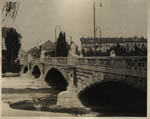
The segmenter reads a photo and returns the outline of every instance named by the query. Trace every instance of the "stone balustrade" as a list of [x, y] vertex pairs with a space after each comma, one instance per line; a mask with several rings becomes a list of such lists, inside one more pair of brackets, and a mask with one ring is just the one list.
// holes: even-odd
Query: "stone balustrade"
[[147, 71], [147, 57], [84, 57], [82, 58], [77, 58], [76, 66], [77, 65], [86, 65], [91, 66], [102, 67], [106, 67], [119, 69], [123, 69], [138, 71]]
[[[119, 69], [125, 69], [133, 71], [142, 71], [146, 72], [147, 70], [147, 57], [142, 57], [134, 56], [128, 57], [122, 56], [124, 57], [119, 56], [117, 57], [56, 57], [56, 58], [54, 57], [44, 58], [43, 63], [47, 63], [59, 65], [81, 65], [81, 66], [83, 65], [99, 67], [105, 67]], [[42, 60], [38, 59], [32, 59], [32, 62], [39, 62]]]
[[67, 57], [55, 57], [57, 58], [53, 57], [48, 57], [50, 58], [44, 58], [43, 63], [57, 64], [60, 65], [58, 64], [65, 65], [66, 65], [68, 61], [67, 62]]

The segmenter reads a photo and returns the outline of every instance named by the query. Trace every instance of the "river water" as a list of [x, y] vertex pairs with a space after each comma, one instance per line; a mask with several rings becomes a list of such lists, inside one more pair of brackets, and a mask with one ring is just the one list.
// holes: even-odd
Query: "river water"
[[[79, 114], [79, 116], [96, 116], [96, 113], [91, 112], [83, 110], [84, 111], [80, 111], [80, 109], [60, 109], [56, 107], [57, 97], [58, 93], [60, 93], [59, 91], [52, 88], [50, 86], [46, 87], [44, 87], [46, 86], [41, 84], [43, 84], [42, 80], [34, 79], [30, 77], [24, 76], [20, 76], [22, 77], [6, 77], [2, 78], [2, 101], [4, 104], [8, 104], [10, 109], [14, 109], [21, 110], [41, 112], [54, 112], [53, 116], [59, 116], [57, 115], [66, 116], [78, 116], [78, 112]], [[10, 112], [10, 110], [8, 112], [8, 110], [6, 111], [5, 107], [2, 107], [5, 111], [2, 112], [3, 115], [8, 116]], [[16, 113], [11, 115], [15, 116], [18, 116], [18, 113], [13, 112]], [[29, 114], [30, 115], [34, 115], [33, 113]], [[45, 113], [41, 115], [44, 116], [45, 114]], [[84, 115], [81, 114], [83, 113]], [[37, 115], [36, 113], [35, 116]], [[24, 116], [26, 115], [21, 115]]]
[[[6, 77], [2, 78], [2, 115], [7, 116], [26, 116], [26, 114], [30, 116], [36, 116], [40, 113], [40, 115], [45, 116], [52, 116], [50, 115], [57, 116], [95, 116], [93, 117], [100, 116], [126, 116], [124, 115], [131, 116], [145, 116], [145, 114], [131, 113], [132, 114], [124, 113], [108, 113], [108, 110], [104, 111], [104, 112], [100, 109], [96, 109], [99, 111], [94, 111], [78, 108], [71, 108], [65, 109], [67, 108], [57, 107], [56, 105], [57, 99], [57, 95], [61, 92], [55, 89], [54, 89], [47, 85], [43, 85], [44, 80], [34, 79], [25, 75], [24, 76], [18, 77]], [[20, 111], [22, 112], [18, 112], [18, 110]], [[6, 105], [7, 103], [7, 107]]]

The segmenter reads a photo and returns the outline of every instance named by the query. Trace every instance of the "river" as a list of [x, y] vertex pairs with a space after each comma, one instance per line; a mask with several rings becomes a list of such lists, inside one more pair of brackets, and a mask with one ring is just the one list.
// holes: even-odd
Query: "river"
[[96, 113], [87, 111], [82, 111], [79, 109], [60, 109], [56, 107], [57, 95], [60, 92], [50, 87], [45, 87], [45, 85], [43, 86], [41, 82], [43, 80], [34, 79], [30, 77], [23, 75], [25, 76], [17, 77], [6, 77], [2, 78], [2, 115], [5, 116], [27, 116], [25, 115], [32, 116], [70, 116], [96, 116]]

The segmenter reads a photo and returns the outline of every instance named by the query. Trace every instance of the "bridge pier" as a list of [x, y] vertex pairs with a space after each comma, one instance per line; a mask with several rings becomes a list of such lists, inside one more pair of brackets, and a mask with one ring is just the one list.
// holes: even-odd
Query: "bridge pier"
[[74, 107], [79, 108], [83, 108], [84, 106], [80, 101], [80, 99], [79, 99], [76, 85], [74, 84], [75, 78], [75, 71], [73, 67], [69, 67], [71, 68], [70, 71], [70, 75], [69, 77], [70, 79], [68, 83], [69, 84], [66, 91], [60, 92], [58, 95], [57, 101], [57, 105], [63, 107], [70, 108]]
[[68, 108], [77, 107], [75, 108], [79, 107], [77, 108], [83, 108], [84, 107], [80, 101], [79, 97], [78, 96], [77, 89], [74, 85], [73, 83], [70, 83], [68, 87], [67, 86], [67, 90], [59, 93], [57, 99], [57, 106], [59, 106]]

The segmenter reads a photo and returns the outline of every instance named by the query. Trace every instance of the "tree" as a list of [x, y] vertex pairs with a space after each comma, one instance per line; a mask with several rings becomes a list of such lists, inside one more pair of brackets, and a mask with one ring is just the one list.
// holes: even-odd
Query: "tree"
[[147, 56], [147, 49], [144, 44], [142, 47], [142, 56]]
[[94, 52], [91, 48], [87, 51], [86, 55], [89, 56], [94, 56]]
[[66, 35], [64, 31], [63, 36], [62, 43], [62, 47], [63, 51], [62, 56], [67, 57], [68, 56], [68, 52], [69, 48], [68, 43], [66, 41]]
[[126, 56], [127, 55], [127, 51], [125, 47], [120, 45], [121, 44], [117, 43], [116, 46], [111, 47], [109, 50], [107, 50], [106, 54], [104, 55], [109, 56], [111, 51], [113, 50], [115, 52], [116, 56]]
[[81, 54], [79, 50], [78, 45], [76, 48], [76, 53], [79, 57]]
[[67, 57], [68, 53], [68, 43], [66, 41], [66, 37], [65, 33], [61, 32], [60, 33], [56, 43], [56, 56], [59, 57]]
[[17, 33], [16, 29], [12, 28], [8, 28], [10, 29], [6, 32], [6, 36], [4, 38], [5, 40], [6, 50], [7, 48], [6, 52], [6, 56], [8, 63], [14, 63], [14, 62], [18, 57], [18, 53], [21, 46], [20, 41], [21, 37], [22, 39], [21, 34]]
[[4, 59], [2, 63], [2, 73], [9, 72], [19, 72], [20, 70], [20, 68], [19, 61], [15, 59], [19, 58], [18, 57], [18, 53], [21, 46], [20, 41], [21, 37], [22, 38], [20, 34], [16, 31], [17, 30], [13, 28], [9, 28], [3, 27], [2, 30], [2, 38], [4, 39], [6, 48], [2, 53], [3, 58], [4, 56], [3, 60]]
[[82, 51], [81, 52], [84, 57], [86, 56], [86, 52], [84, 48], [80, 50]]

